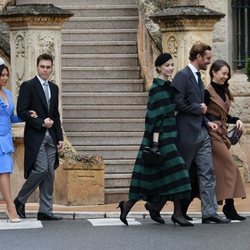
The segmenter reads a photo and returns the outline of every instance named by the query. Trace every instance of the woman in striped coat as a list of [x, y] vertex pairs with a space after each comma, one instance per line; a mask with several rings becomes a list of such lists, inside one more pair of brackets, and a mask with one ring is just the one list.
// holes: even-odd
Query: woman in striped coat
[[[118, 204], [121, 210], [120, 220], [125, 224], [128, 225], [126, 218], [127, 215], [135, 203], [141, 199], [149, 202], [145, 204], [146, 209], [149, 210], [150, 215], [153, 220], [164, 225], [165, 222], [160, 215], [160, 211], [164, 206], [167, 200], [174, 201], [174, 213], [171, 218], [174, 223], [178, 223], [182, 226], [194, 226], [183, 217], [180, 206], [180, 200], [190, 197], [190, 189], [189, 176], [183, 160], [180, 156], [177, 150], [176, 143], [177, 132], [176, 127], [175, 110], [174, 95], [168, 79], [173, 74], [174, 66], [172, 56], [167, 53], [159, 55], [155, 62], [156, 70], [159, 74], [159, 78], [155, 78], [149, 92], [147, 110], [145, 121], [145, 129], [143, 138], [134, 167], [131, 182], [128, 201], [122, 201]], [[155, 152], [158, 151], [164, 156], [164, 162], [159, 166], [145, 165], [142, 158], [142, 152], [145, 147], [151, 147]]]

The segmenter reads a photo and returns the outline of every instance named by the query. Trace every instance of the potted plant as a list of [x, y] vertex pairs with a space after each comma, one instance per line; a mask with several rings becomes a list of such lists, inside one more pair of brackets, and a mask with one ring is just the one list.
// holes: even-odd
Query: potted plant
[[246, 58], [245, 70], [247, 77], [247, 81], [250, 81], [250, 58]]

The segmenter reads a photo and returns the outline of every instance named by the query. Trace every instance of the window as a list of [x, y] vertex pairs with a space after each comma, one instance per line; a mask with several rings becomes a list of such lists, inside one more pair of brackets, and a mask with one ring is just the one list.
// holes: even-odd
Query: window
[[250, 44], [249, 46], [250, 38], [250, 1], [248, 0], [232, 0], [232, 4], [233, 26], [233, 39], [234, 43], [233, 60], [233, 65], [235, 69], [241, 69], [245, 67], [245, 62], [246, 58], [250, 57]]

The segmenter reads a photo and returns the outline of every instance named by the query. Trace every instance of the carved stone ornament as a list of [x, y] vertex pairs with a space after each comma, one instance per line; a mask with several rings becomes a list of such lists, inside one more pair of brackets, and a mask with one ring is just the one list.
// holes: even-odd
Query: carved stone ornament
[[172, 56], [177, 57], [177, 53], [178, 47], [176, 38], [174, 36], [170, 36], [167, 41], [167, 47], [169, 52]]
[[18, 86], [18, 90], [23, 79], [25, 71], [25, 42], [24, 35], [22, 34], [18, 34], [15, 39], [16, 54], [16, 58], [14, 64], [15, 62], [16, 78], [16, 85]]

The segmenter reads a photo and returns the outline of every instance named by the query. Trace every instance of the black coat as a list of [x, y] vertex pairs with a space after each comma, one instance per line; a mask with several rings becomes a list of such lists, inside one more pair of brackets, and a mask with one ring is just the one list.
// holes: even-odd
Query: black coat
[[[38, 78], [34, 76], [34, 78], [28, 81], [22, 83], [19, 94], [17, 102], [17, 114], [22, 120], [26, 122], [25, 126], [24, 135], [25, 154], [24, 165], [24, 177], [28, 179], [30, 172], [33, 168], [33, 165], [37, 157], [38, 152], [44, 138], [47, 129], [42, 126], [45, 118], [50, 117], [54, 122], [53, 126], [48, 130], [51, 136], [56, 147], [58, 142], [63, 140], [63, 136], [61, 127], [60, 116], [58, 108], [58, 100], [59, 90], [57, 85], [49, 81], [49, 85], [51, 94], [50, 105], [50, 109], [48, 110], [46, 99], [43, 88]], [[30, 109], [36, 111], [38, 118], [32, 118], [29, 113]], [[59, 164], [58, 154], [56, 154], [55, 169]]]
[[195, 150], [194, 146], [203, 124], [206, 125], [208, 121], [204, 116], [201, 111], [200, 104], [204, 102], [204, 86], [200, 89], [194, 76], [189, 66], [187, 66], [177, 73], [174, 78], [172, 82], [172, 86], [175, 90], [175, 95], [176, 109], [178, 113], [176, 117], [177, 122], [177, 126], [178, 136], [177, 141], [178, 149], [185, 162], [189, 162], [192, 150]]

